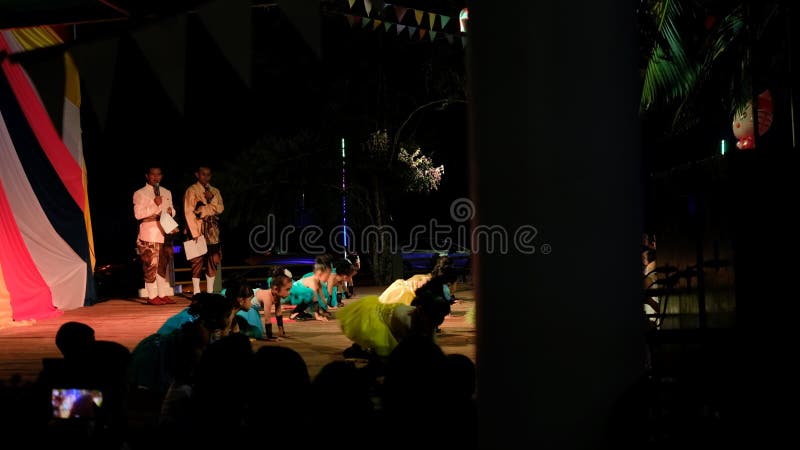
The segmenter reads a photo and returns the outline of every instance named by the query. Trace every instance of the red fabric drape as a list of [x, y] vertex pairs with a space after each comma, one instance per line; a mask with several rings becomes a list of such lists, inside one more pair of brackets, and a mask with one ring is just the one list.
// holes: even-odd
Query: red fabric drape
[[[83, 184], [83, 173], [81, 168], [72, 156], [68, 149], [61, 139], [35, 89], [21, 66], [5, 58], [2, 62], [2, 68], [27, 119], [42, 148], [70, 195], [83, 211], [85, 207], [85, 192]], [[10, 53], [10, 48], [4, 37], [0, 32], [0, 51], [4, 50]]]
[[0, 260], [6, 285], [10, 295], [13, 317], [14, 321], [33, 319], [42, 319], [56, 316], [62, 313], [53, 306], [52, 295], [50, 290], [37, 268], [20, 233], [12, 211], [7, 199], [2, 181], [0, 179]]

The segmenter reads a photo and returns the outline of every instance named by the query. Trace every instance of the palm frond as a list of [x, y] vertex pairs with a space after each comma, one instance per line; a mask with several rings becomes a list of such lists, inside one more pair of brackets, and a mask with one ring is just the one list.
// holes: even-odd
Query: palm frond
[[676, 24], [682, 13], [680, 2], [672, 0], [665, 0], [654, 3], [653, 9], [658, 25], [657, 30], [659, 35], [653, 49], [645, 70], [640, 104], [641, 110], [646, 110], [652, 105], [659, 102], [669, 103], [677, 99], [684, 98], [690, 91], [695, 82], [697, 73], [687, 54]]

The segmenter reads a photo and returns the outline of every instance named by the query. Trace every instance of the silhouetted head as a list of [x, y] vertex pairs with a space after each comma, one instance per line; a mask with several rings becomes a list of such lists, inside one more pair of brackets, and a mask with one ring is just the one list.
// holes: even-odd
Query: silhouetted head
[[210, 332], [227, 329], [230, 324], [231, 317], [236, 308], [236, 300], [219, 294], [207, 293], [198, 293], [193, 298], [198, 304], [198, 315], [197, 322], [203, 325]]
[[228, 279], [223, 283], [224, 287], [224, 296], [233, 304], [235, 309], [248, 311], [250, 308], [250, 300], [254, 294], [253, 290], [249, 285], [244, 277], [237, 275]]
[[416, 290], [414, 299], [410, 304], [416, 308], [412, 315], [413, 320], [412, 324], [415, 334], [420, 334], [424, 335], [431, 334], [443, 322], [445, 317], [450, 313], [450, 302], [444, 297], [444, 286], [440, 279], [434, 278]]
[[55, 339], [56, 346], [62, 354], [64, 358], [72, 358], [80, 356], [89, 350], [95, 341], [95, 333], [92, 327], [84, 323], [71, 321], [64, 323], [59, 329], [56, 334]]
[[447, 284], [455, 282], [458, 274], [453, 264], [452, 259], [447, 256], [439, 256], [435, 263], [431, 273], [431, 278], [435, 280], [439, 279], [442, 283]]

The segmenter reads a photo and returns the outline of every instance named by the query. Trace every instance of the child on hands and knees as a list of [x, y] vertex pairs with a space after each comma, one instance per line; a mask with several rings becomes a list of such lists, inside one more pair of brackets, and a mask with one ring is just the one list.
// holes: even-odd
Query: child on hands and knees
[[343, 334], [353, 342], [353, 346], [344, 352], [345, 357], [362, 357], [371, 352], [382, 359], [388, 357], [400, 341], [411, 335], [435, 340], [435, 331], [442, 323], [446, 315], [450, 313], [450, 302], [444, 298], [441, 280], [436, 278], [417, 289], [416, 294], [410, 305], [403, 303], [381, 303], [378, 296], [370, 295], [350, 304], [338, 311], [337, 316]]
[[293, 284], [292, 275], [290, 271], [283, 267], [279, 267], [273, 270], [271, 275], [268, 289], [256, 289], [253, 301], [253, 308], [264, 313], [261, 318], [264, 331], [264, 337], [268, 340], [277, 340], [273, 333], [271, 318], [272, 311], [274, 311], [278, 332], [278, 338], [287, 337], [284, 327], [281, 305], [282, 301], [288, 297]]
[[291, 287], [287, 301], [296, 307], [290, 316], [291, 320], [305, 320], [312, 317], [305, 312], [308, 307], [316, 304], [314, 317], [316, 320], [327, 321], [328, 319], [326, 310], [319, 307], [325, 303], [324, 283], [326, 283], [331, 275], [331, 258], [327, 255], [323, 255], [316, 258], [314, 265], [313, 272], [305, 275], [299, 280], [295, 281]]
[[340, 304], [340, 294], [343, 294], [345, 283], [352, 282], [352, 277], [355, 273], [355, 269], [352, 263], [346, 258], [337, 259], [333, 264], [333, 268], [331, 274], [326, 282], [322, 283], [324, 298], [324, 302], [320, 301], [317, 306], [318, 310], [323, 311], [327, 314], [329, 308], [337, 308]]

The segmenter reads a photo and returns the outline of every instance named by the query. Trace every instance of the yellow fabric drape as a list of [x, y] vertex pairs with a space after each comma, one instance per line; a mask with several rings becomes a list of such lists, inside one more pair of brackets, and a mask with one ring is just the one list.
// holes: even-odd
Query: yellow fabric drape
[[[19, 45], [26, 51], [35, 49], [48, 47], [64, 43], [60, 36], [48, 26], [15, 29], [10, 31]], [[79, 111], [81, 104], [80, 79], [76, 64], [69, 53], [65, 51], [64, 55], [65, 69], [65, 101], [72, 103]], [[90, 263], [93, 271], [96, 263], [91, 219], [88, 195], [88, 180], [86, 167], [82, 151], [77, 151], [77, 162], [81, 168], [84, 191], [84, 220], [87, 232], [90, 259]], [[69, 126], [80, 128], [80, 123], [63, 123], [65, 128]]]
[[66, 79], [65, 94], [65, 98], [79, 108], [81, 105], [80, 82], [79, 72], [70, 53], [65, 52], [64, 58], [65, 60], [65, 67], [66, 71], [65, 73]]
[[19, 44], [26, 50], [30, 50], [48, 47], [55, 45], [62, 44], [63, 40], [49, 27], [35, 27], [23, 28], [11, 30], [14, 37]]

